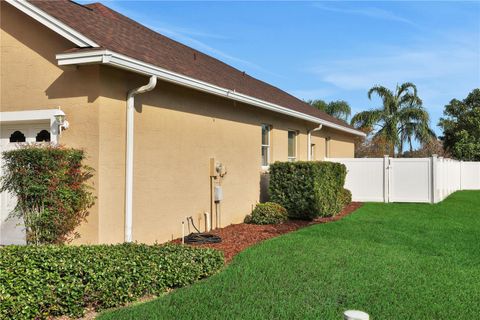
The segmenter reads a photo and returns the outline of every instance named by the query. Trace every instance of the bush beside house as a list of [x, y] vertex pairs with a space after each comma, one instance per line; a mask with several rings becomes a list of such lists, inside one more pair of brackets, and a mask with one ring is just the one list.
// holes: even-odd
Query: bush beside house
[[286, 208], [290, 218], [297, 219], [311, 220], [318, 217], [324, 217], [333, 216], [340, 212], [348, 198], [343, 188], [346, 175], [346, 168], [343, 164], [331, 162], [312, 162], [300, 161], [298, 162], [276, 162], [270, 166], [270, 184], [269, 188], [270, 196], [270, 200], [279, 204]]
[[257, 204], [255, 208], [250, 215], [247, 215], [244, 222], [248, 224], [257, 224], [261, 225], [270, 224], [278, 224], [284, 222], [288, 220], [288, 214], [286, 209], [279, 204], [270, 202], [262, 203]]
[[79, 236], [74, 231], [88, 217], [88, 210], [94, 203], [95, 199], [87, 182], [93, 175], [93, 169], [83, 164], [86, 156], [83, 150], [49, 145], [27, 145], [18, 149], [1, 153], [4, 161], [4, 174], [0, 179], [1, 184], [0, 191], [7, 191], [15, 195], [17, 202], [15, 209], [10, 215], [21, 218], [26, 228], [26, 239], [28, 244], [44, 244], [65, 243]]
[[62, 315], [81, 316], [86, 307], [92, 307], [96, 310], [118, 306], [135, 300], [146, 295], [157, 295], [170, 288], [182, 287], [202, 278], [212, 275], [221, 269], [224, 263], [223, 253], [214, 249], [196, 248], [178, 245], [161, 245], [122, 244], [118, 245], [75, 246], [11, 246], [0, 249], [0, 318], [8, 318], [14, 315], [16, 319], [36, 319]]

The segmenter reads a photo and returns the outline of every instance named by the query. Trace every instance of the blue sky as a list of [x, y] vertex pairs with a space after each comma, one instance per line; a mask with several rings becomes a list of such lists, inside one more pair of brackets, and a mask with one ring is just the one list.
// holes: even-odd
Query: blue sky
[[436, 127], [444, 106], [453, 98], [464, 98], [473, 88], [480, 87], [480, 2], [446, 2], [408, 1], [346, 2], [335, 1], [319, 2], [198, 2], [118, 1], [101, 1], [106, 5], [165, 35], [215, 57], [247, 73], [272, 84], [302, 99], [347, 100], [355, 112], [379, 106], [379, 100], [367, 100], [367, 90], [378, 83], [393, 89], [397, 83], [412, 81], [418, 86], [420, 96], [431, 115], [431, 124], [438, 134], [442, 132]]

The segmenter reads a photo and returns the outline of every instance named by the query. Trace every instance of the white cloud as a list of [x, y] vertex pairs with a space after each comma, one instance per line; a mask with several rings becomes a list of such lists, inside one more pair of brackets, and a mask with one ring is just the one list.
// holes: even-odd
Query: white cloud
[[472, 74], [469, 80], [475, 77], [480, 69], [480, 58], [478, 52], [473, 50], [453, 48], [432, 48], [412, 49], [396, 48], [398, 49], [373, 56], [329, 61], [328, 65], [317, 65], [310, 70], [323, 81], [345, 90], [367, 89], [374, 85], [379, 84], [387, 86], [393, 86], [399, 82], [429, 80], [435, 83], [439, 78], [446, 82], [450, 78], [460, 78], [464, 75]]
[[314, 89], [309, 89], [305, 90], [303, 89], [290, 91], [292, 95], [299, 98], [304, 100], [319, 99], [329, 100], [327, 98], [333, 94], [336, 91], [331, 88], [318, 88]]
[[322, 57], [321, 62], [313, 63], [307, 71], [317, 76], [319, 81], [326, 87], [336, 91], [335, 98], [352, 97], [356, 103], [355, 107], [362, 110], [379, 106], [380, 100], [367, 101], [367, 91], [373, 86], [379, 84], [394, 89], [397, 84], [409, 81], [416, 84], [424, 105], [430, 112], [432, 126], [436, 126], [446, 104], [453, 98], [464, 99], [472, 89], [480, 87], [480, 46], [477, 41], [479, 34], [475, 32], [471, 33], [458, 33], [458, 37], [453, 37], [451, 33], [442, 35], [436, 34], [435, 39], [424, 39], [407, 47], [386, 47], [378, 45], [370, 47], [368, 52], [352, 53], [353, 58], [328, 60]]
[[377, 19], [389, 20], [390, 21], [395, 21], [408, 24], [413, 26], [417, 26], [414, 22], [406, 18], [400, 16], [390, 11], [374, 7], [353, 8], [355, 9], [328, 6], [318, 3], [313, 4], [315, 7], [325, 11], [334, 12], [344, 14], [348, 14], [359, 15]]

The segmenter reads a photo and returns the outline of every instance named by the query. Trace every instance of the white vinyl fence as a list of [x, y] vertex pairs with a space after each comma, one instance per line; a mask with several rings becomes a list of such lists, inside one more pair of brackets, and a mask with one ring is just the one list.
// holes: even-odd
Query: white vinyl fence
[[430, 158], [391, 158], [386, 156], [382, 158], [330, 158], [326, 161], [343, 163], [347, 168], [345, 187], [352, 192], [352, 200], [357, 201], [386, 202], [417, 202], [436, 203], [441, 201], [454, 192], [460, 190], [480, 190], [480, 162], [465, 162], [434, 156]]

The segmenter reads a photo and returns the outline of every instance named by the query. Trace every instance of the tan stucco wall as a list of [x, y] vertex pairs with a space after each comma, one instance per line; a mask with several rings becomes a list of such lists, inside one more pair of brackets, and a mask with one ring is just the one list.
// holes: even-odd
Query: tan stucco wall
[[[179, 236], [181, 231], [181, 221], [192, 215], [197, 226], [203, 228], [203, 212], [210, 212], [210, 185], [209, 168], [210, 158], [214, 157], [226, 166], [227, 174], [221, 181], [225, 197], [221, 204], [222, 225], [241, 222], [259, 200], [261, 164], [261, 123], [272, 125], [271, 140], [271, 161], [287, 161], [287, 130], [297, 130], [297, 160], [307, 160], [307, 130], [315, 125], [271, 112], [160, 81], [154, 90], [137, 97], [135, 119], [134, 204], [133, 231], [134, 239], [141, 242], [163, 242]], [[100, 194], [108, 194], [108, 201], [101, 202], [100, 237], [102, 242], [117, 242], [123, 240], [123, 215], [125, 104], [125, 92], [129, 89], [145, 84], [149, 78], [106, 67], [101, 67], [100, 132], [105, 132], [109, 137], [100, 136]], [[316, 159], [323, 159], [325, 151], [325, 136], [331, 137], [332, 156], [353, 156], [353, 147], [338, 139], [348, 140], [348, 136], [329, 129], [314, 135], [312, 140], [316, 145]], [[111, 141], [111, 145], [104, 149], [104, 145]], [[103, 181], [107, 181], [105, 189]]]
[[[241, 222], [259, 200], [261, 164], [261, 123], [272, 124], [271, 143], [271, 161], [287, 161], [287, 130], [297, 130], [297, 160], [307, 160], [307, 131], [316, 125], [257, 108], [160, 81], [155, 90], [137, 97], [135, 119], [134, 202], [133, 239], [140, 242], [162, 242], [181, 236], [181, 220], [192, 215], [197, 225], [203, 229], [203, 212], [210, 211], [210, 189], [209, 166], [210, 158], [214, 157], [225, 165], [228, 173], [221, 181], [225, 194], [221, 206], [223, 225]], [[124, 223], [125, 134], [125, 99], [127, 90], [145, 84], [149, 78], [107, 67], [92, 66], [60, 68], [56, 65], [55, 54], [72, 47], [70, 43], [2, 2], [1, 111], [27, 110], [53, 108], [61, 104], [72, 126], [62, 134], [61, 141], [69, 146], [85, 148], [89, 156], [88, 163], [97, 171], [93, 182], [98, 197], [96, 206], [92, 208], [88, 223], [80, 227], [81, 242], [115, 243], [123, 241]], [[313, 134], [312, 141], [315, 145], [315, 160], [324, 159], [328, 145], [329, 157], [353, 157], [353, 136], [325, 128]], [[326, 145], [325, 137], [331, 138]]]
[[[0, 111], [16, 111], [46, 109], [52, 109], [60, 106], [68, 116], [71, 128], [63, 133], [60, 139], [61, 143], [73, 147], [85, 149], [88, 155], [87, 164], [98, 171], [99, 142], [98, 117], [98, 102], [99, 70], [98, 66], [91, 66], [79, 68], [60, 68], [56, 65], [55, 54], [72, 48], [72, 44], [30, 18], [8, 4], [1, 1], [1, 29], [0, 38], [1, 44], [0, 59]], [[98, 204], [102, 201], [98, 198], [96, 206], [91, 209], [87, 224], [83, 224], [79, 230], [82, 235], [81, 242], [94, 243], [98, 242]], [[98, 188], [98, 174], [92, 180], [93, 187]]]
[[[319, 152], [317, 160], [321, 160], [325, 158], [337, 158], [346, 157], [344, 158], [354, 157], [354, 143], [352, 139], [352, 135], [328, 128], [324, 127], [321, 131], [314, 134], [317, 135], [316, 139], [320, 138], [320, 143], [319, 141], [320, 148], [315, 152]], [[313, 140], [315, 144], [317, 140]]]

